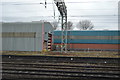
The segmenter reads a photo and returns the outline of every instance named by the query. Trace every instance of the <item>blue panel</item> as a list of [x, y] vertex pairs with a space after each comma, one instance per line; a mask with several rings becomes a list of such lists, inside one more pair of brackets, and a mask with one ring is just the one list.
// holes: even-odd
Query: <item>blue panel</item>
[[61, 39], [54, 39], [54, 42], [52, 43], [61, 43]]
[[[120, 31], [116, 31], [118, 30], [114, 31], [68, 31], [68, 35], [79, 36], [118, 36], [120, 33]], [[54, 31], [54, 36], [61, 36], [61, 31]]]
[[[73, 40], [69, 39], [68, 38], [68, 43], [89, 43], [102, 44], [120, 44], [120, 42], [117, 40], [96, 40], [92, 39], [88, 40], [84, 39], [86, 40], [74, 39], [75, 40], [71, 39]], [[61, 39], [54, 39], [54, 43], [61, 43]]]
[[52, 35], [57, 36], [61, 36], [61, 31], [54, 31], [54, 34]]
[[68, 42], [73, 43], [92, 43], [105, 44], [118, 44], [118, 40], [83, 40], [75, 39], [73, 40], [68, 40]]
[[71, 31], [70, 34], [71, 35], [79, 36], [77, 35], [81, 36], [117, 36], [118, 35], [118, 31], [80, 31], [74, 32], [76, 31]]

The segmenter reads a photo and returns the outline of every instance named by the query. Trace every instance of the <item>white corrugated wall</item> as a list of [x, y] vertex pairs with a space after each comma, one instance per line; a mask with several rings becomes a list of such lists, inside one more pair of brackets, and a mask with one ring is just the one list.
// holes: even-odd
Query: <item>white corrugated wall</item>
[[24, 32], [34, 32], [36, 33], [35, 37], [3, 37], [2, 40], [3, 40], [2, 43], [2, 50], [5, 51], [41, 51], [42, 49], [42, 43], [43, 45], [42, 40], [42, 23], [36, 22], [37, 23], [33, 22], [35, 23], [31, 22], [32, 23], [28, 22], [24, 23], [26, 22], [22, 23], [3, 23], [2, 28], [2, 32], [15, 32], [15, 33], [19, 32], [23, 33]]

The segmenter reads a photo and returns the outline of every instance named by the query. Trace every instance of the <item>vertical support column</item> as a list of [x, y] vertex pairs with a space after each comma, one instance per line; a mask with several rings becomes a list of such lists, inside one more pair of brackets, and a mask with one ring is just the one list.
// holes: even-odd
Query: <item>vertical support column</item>
[[54, 0], [54, 1], [56, 5], [57, 6], [62, 18], [61, 21], [61, 53], [64, 52], [66, 53], [67, 51], [67, 11], [64, 0]]
[[67, 53], [67, 16], [66, 15], [62, 15], [61, 30], [61, 52], [63, 52]]
[[44, 48], [44, 20], [42, 23], [42, 51]]
[[[65, 28], [66, 32], [66, 36], [65, 34], [66, 38], [65, 49], [65, 53], [67, 53], [68, 45], [67, 46], [68, 42], [68, 31], [67, 20], [67, 16], [64, 16], [66, 17], [65, 20], [65, 24], [66, 30]], [[65, 14], [67, 15], [67, 13]]]
[[63, 39], [64, 41], [63, 34], [64, 36], [63, 25], [63, 17], [61, 17], [61, 54], [63, 51], [64, 44], [62, 43], [64, 43]]

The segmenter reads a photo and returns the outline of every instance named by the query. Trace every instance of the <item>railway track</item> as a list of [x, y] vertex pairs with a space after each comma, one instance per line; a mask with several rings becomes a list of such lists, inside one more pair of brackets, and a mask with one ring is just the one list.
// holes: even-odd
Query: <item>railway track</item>
[[49, 79], [58, 79], [56, 80], [66, 79], [75, 80], [73, 79], [84, 80], [118, 80], [120, 79], [119, 72], [120, 72], [119, 65], [118, 66], [119, 59], [115, 58], [116, 59], [112, 58], [111, 59], [109, 58], [90, 58], [66, 57], [60, 57], [42, 56], [14, 56], [6, 55], [8, 56], [3, 56], [2, 68], [2, 72], [3, 76], [2, 76], [4, 80], [7, 79], [18, 79], [22, 80], [27, 79], [32, 80]]

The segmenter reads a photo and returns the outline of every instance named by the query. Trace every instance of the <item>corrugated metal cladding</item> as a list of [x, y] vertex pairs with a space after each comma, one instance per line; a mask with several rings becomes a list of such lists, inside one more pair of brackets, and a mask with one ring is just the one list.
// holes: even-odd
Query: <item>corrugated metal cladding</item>
[[43, 48], [43, 42], [46, 38], [47, 40], [47, 34], [45, 34], [45, 32], [48, 33], [48, 32], [52, 32], [53, 29], [51, 28], [53, 28], [51, 24], [48, 22], [43, 22], [45, 23], [41, 22], [15, 22], [13, 23], [2, 23], [2, 50], [5, 51], [41, 51]]
[[[119, 39], [120, 41], [120, 36], [119, 35], [120, 31], [68, 31], [68, 41], [67, 39], [68, 42], [66, 43], [88, 43], [93, 44], [91, 43], [100, 44], [120, 44]], [[61, 31], [54, 31], [54, 43], [61, 43]]]
[[[68, 31], [68, 35], [71, 36], [69, 35], [76, 36], [98, 36], [96, 35], [103, 36], [118, 36], [120, 33], [120, 31], [118, 30], [110, 30], [104, 31], [100, 30], [102, 31]], [[54, 31], [54, 35], [59, 36], [61, 36], [61, 31]]]
[[[115, 31], [110, 30], [112, 31], [68, 31], [68, 39], [67, 41], [68, 45], [68, 49], [100, 49], [105, 50], [103, 49], [108, 50], [114, 50], [112, 49], [117, 50], [120, 48], [117, 46], [120, 46], [120, 37], [119, 35], [120, 31], [114, 30]], [[54, 42], [52, 42], [56, 45], [60, 45], [61, 41], [61, 31], [54, 31]]]

